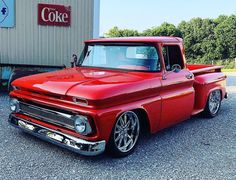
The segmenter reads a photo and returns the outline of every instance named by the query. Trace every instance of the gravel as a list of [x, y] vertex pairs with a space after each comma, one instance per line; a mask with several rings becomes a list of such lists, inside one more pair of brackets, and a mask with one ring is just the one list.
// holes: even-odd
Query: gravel
[[1, 141], [0, 146], [0, 179], [99, 179], [196, 179], [236, 179], [236, 82], [236, 73], [230, 73], [227, 84], [230, 95], [229, 99], [224, 101], [219, 116], [213, 119], [206, 119], [199, 117], [194, 117], [187, 121], [153, 135], [147, 135], [141, 139], [137, 148], [133, 154], [125, 158], [119, 159], [115, 159], [105, 154], [97, 157], [87, 158], [68, 151], [38, 139], [22, 132], [8, 125], [7, 120], [9, 114], [8, 105], [8, 96], [0, 92], [0, 137]]

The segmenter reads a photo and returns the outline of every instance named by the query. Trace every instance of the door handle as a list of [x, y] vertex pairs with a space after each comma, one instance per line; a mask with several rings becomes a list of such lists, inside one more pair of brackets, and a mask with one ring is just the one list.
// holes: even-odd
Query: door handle
[[192, 79], [193, 78], [193, 74], [191, 73], [187, 75], [186, 76], [187, 79]]

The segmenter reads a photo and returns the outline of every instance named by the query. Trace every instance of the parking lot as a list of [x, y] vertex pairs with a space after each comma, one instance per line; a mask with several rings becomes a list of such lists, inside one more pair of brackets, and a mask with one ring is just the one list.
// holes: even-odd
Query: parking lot
[[7, 122], [9, 113], [8, 106], [8, 96], [0, 92], [0, 137], [1, 141], [0, 146], [0, 179], [137, 179], [220, 179], [236, 179], [236, 73], [229, 73], [227, 83], [228, 92], [230, 93], [228, 100], [223, 101], [219, 116], [213, 119], [207, 119], [200, 117], [194, 117], [187, 121], [168, 129], [162, 131], [154, 135], [147, 135], [141, 139], [137, 148], [133, 154], [125, 158], [119, 159], [115, 159], [105, 154], [98, 157], [88, 158], [78, 155], [26, 134], [10, 126]]

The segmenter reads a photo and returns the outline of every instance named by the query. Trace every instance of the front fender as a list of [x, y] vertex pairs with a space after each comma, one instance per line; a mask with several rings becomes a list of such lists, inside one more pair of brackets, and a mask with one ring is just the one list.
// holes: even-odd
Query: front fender
[[98, 112], [97, 113], [96, 118], [96, 122], [97, 128], [102, 139], [104, 139], [108, 142], [111, 133], [115, 123], [119, 116], [123, 113], [127, 111], [133, 111], [131, 110], [141, 109], [146, 113], [147, 117], [147, 122], [149, 123], [150, 131], [151, 133], [155, 133], [158, 129], [158, 126], [160, 122], [161, 114], [161, 98], [159, 97], [152, 97], [154, 98], [150, 98], [130, 103], [112, 107], [111, 108], [107, 108]]

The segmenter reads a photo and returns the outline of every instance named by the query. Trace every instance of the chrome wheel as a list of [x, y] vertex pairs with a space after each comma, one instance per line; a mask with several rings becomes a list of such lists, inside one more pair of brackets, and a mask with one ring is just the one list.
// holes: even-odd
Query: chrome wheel
[[118, 150], [122, 152], [123, 153], [129, 152], [135, 145], [137, 142], [139, 136], [140, 130], [140, 125], [138, 116], [133, 112], [131, 111], [129, 111], [122, 114], [117, 121], [116, 124], [114, 128], [114, 142]]
[[209, 98], [209, 109], [210, 113], [214, 115], [215, 114], [217, 113], [220, 107], [221, 101], [221, 94], [220, 90], [216, 90], [212, 92], [211, 91]]

